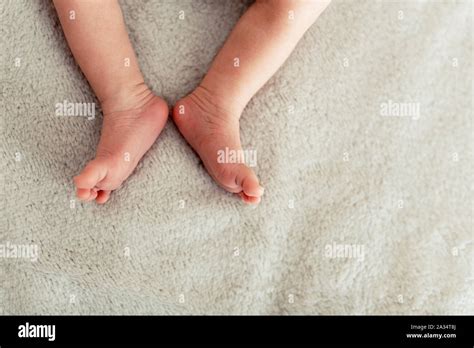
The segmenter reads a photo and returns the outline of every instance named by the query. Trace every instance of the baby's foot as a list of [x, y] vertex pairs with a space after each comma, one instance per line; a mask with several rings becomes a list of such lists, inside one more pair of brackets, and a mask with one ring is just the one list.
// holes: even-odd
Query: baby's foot
[[263, 190], [255, 173], [246, 165], [242, 163], [220, 163], [218, 155], [220, 151], [242, 150], [239, 132], [239, 120], [240, 114], [232, 111], [221, 103], [204, 88], [198, 87], [195, 91], [177, 102], [173, 109], [173, 118], [182, 135], [199, 155], [209, 173], [219, 185], [228, 191], [239, 195], [246, 204], [258, 204], [263, 194]]
[[148, 89], [124, 103], [122, 98], [120, 104], [115, 102], [103, 104], [104, 115], [101, 136], [94, 160], [90, 161], [80, 174], [73, 179], [77, 189], [77, 197], [82, 200], [91, 201], [95, 199], [97, 203], [104, 204], [109, 198], [111, 191], [117, 189], [133, 171], [141, 158], [153, 144], [165, 125], [168, 114], [168, 107], [164, 100], [154, 95]]

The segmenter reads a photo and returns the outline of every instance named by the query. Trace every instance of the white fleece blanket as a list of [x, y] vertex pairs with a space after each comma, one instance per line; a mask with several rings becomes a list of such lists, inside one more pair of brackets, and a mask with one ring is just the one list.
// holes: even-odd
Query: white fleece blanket
[[[266, 190], [261, 205], [253, 209], [216, 186], [171, 121], [128, 181], [104, 207], [75, 201], [71, 178], [93, 157], [99, 137], [102, 118], [99, 112], [95, 118], [55, 116], [56, 103], [97, 103], [96, 99], [70, 53], [51, 2], [47, 1], [3, 1], [0, 6], [2, 73], [2, 209], [0, 243], [0, 313], [5, 314], [376, 314], [473, 313], [472, 159], [472, 1], [334, 1], [304, 37], [286, 63], [250, 102], [240, 121], [244, 148], [257, 150], [257, 172]], [[237, 1], [149, 1], [122, 2], [127, 26], [146, 79], [152, 89], [171, 104], [196, 86], [226, 37], [249, 3]]]

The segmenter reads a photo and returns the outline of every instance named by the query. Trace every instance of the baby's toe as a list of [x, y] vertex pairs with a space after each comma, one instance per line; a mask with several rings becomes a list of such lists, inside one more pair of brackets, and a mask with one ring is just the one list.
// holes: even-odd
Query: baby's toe
[[78, 176], [74, 177], [74, 182], [77, 188], [82, 189], [91, 189], [95, 187], [98, 183], [106, 177], [107, 173], [107, 167], [106, 163], [102, 160], [95, 159], [88, 164]]
[[85, 189], [77, 188], [76, 193], [76, 195], [80, 200], [87, 201], [91, 195], [92, 191], [91, 189]]
[[251, 205], [255, 205], [260, 203], [261, 199], [261, 197], [258, 197], [248, 196], [243, 192], [241, 192], [237, 195], [239, 195], [244, 203]]
[[249, 197], [255, 197], [259, 198], [263, 195], [264, 189], [259, 185], [259, 181], [255, 173], [248, 167], [244, 165], [240, 165], [237, 170], [236, 177], [236, 184], [241, 187], [244, 194]]
[[98, 194], [98, 191], [95, 189], [90, 190], [90, 193], [91, 191], [89, 198], [85, 200], [88, 202], [95, 200]]
[[99, 204], [103, 204], [107, 202], [110, 196], [111, 192], [110, 190], [100, 190], [96, 198], [96, 202]]

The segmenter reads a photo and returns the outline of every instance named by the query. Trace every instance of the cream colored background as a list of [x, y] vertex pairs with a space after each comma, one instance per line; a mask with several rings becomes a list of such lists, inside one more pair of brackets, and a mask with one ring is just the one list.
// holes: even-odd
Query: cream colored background
[[[50, 1], [1, 1], [2, 113], [2, 210], [0, 243], [38, 244], [40, 251], [38, 262], [21, 259], [0, 259], [0, 311], [5, 314], [183, 314], [187, 313], [324, 314], [473, 313], [472, 175], [472, 1], [335, 1], [306, 35], [288, 61], [250, 103], [242, 116], [241, 127], [244, 147], [258, 150], [258, 172], [267, 194], [258, 209], [247, 207], [215, 185], [171, 122], [132, 176], [105, 207], [76, 202], [71, 210], [69, 201], [74, 198], [71, 178], [93, 157], [100, 131], [101, 115], [95, 119], [55, 117], [55, 104], [64, 100], [75, 102], [96, 102], [94, 95], [72, 58]], [[149, 1], [123, 2], [127, 25], [148, 84], [171, 103], [195, 87], [246, 5], [238, 1]], [[420, 119], [380, 116], [380, 104], [387, 101], [420, 103]], [[325, 257], [325, 247], [334, 243], [363, 245], [364, 259]], [[185, 11], [185, 21], [177, 19], [180, 10]], [[125, 247], [130, 249], [130, 259], [124, 256]], [[14, 63], [16, 58], [22, 58], [19, 68]]]

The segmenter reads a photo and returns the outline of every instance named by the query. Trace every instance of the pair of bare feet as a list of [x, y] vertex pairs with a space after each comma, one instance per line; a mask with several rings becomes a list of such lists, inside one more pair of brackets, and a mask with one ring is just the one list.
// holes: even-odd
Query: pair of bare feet
[[[100, 204], [107, 202], [112, 191], [118, 189], [131, 174], [140, 160], [153, 144], [165, 126], [169, 112], [167, 104], [163, 99], [155, 95], [147, 88], [142, 87], [139, 93], [131, 93], [126, 103], [118, 103], [113, 100], [103, 104], [104, 115], [102, 132], [95, 159], [89, 162], [79, 175], [74, 178], [78, 198], [85, 201], [95, 201]], [[221, 163], [217, 161], [218, 151], [224, 149], [241, 150], [239, 131], [239, 114], [234, 114], [219, 102], [219, 98], [210, 94], [200, 85], [196, 90], [176, 103], [172, 113], [173, 119], [181, 133], [201, 158], [208, 172], [221, 187], [228, 191], [239, 195], [246, 204], [259, 204], [263, 190], [255, 173], [243, 163]]]
[[[243, 163], [223, 163], [217, 159], [219, 151], [242, 151], [239, 132], [239, 118], [246, 104], [284, 62], [306, 31], [329, 4], [329, 0], [256, 0], [240, 19], [217, 55], [203, 80], [193, 92], [177, 102], [172, 112], [173, 118], [179, 130], [200, 157], [209, 173], [219, 185], [228, 191], [237, 194], [247, 203], [258, 204], [264, 192], [255, 173]], [[74, 180], [79, 198], [86, 201], [95, 201], [102, 204], [108, 200], [112, 191], [118, 188], [131, 174], [139, 161], [155, 141], [165, 125], [169, 110], [165, 101], [152, 93], [146, 85], [127, 32], [118, 0], [87, 1], [83, 0], [53, 0], [71, 51], [101, 103], [104, 116], [102, 132], [95, 159], [90, 162]]]

